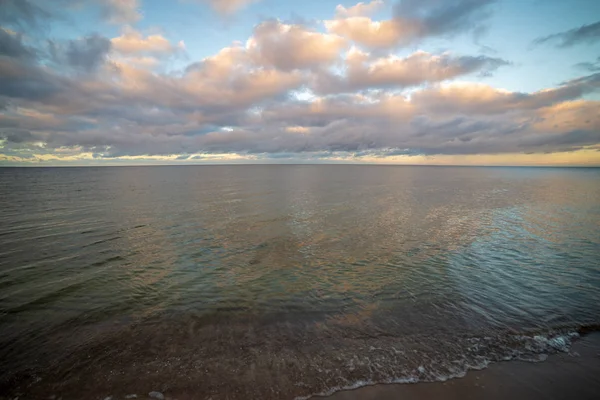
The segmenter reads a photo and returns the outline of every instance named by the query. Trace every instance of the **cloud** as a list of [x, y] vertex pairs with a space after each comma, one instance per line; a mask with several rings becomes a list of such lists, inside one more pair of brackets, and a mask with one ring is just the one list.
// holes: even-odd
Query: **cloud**
[[181, 80], [183, 89], [197, 98], [201, 98], [201, 103], [213, 104], [213, 107], [239, 105], [248, 106], [265, 98], [275, 97], [301, 85], [301, 75], [293, 71], [283, 71], [254, 64], [251, 56], [245, 47], [233, 46], [222, 50], [214, 56], [206, 58], [202, 62], [190, 65]]
[[[551, 106], [542, 108], [537, 112], [538, 118], [534, 123], [534, 127], [537, 131], [557, 134], [555, 139], [563, 143], [578, 143], [583, 139], [588, 141], [591, 144], [597, 142], [600, 131], [600, 102], [596, 101], [591, 101], [577, 100], [555, 104]], [[565, 136], [563, 132], [569, 132]], [[577, 137], [579, 136], [588, 136], [586, 137]]]
[[[297, 125], [290, 125], [294, 131], [285, 132], [281, 129], [263, 122], [262, 128], [249, 128], [227, 132], [216, 132], [203, 138], [202, 147], [214, 151], [228, 151], [275, 154], [283, 152], [302, 154], [308, 152], [376, 152], [382, 149], [396, 149], [398, 153], [431, 155], [448, 154], [489, 154], [546, 151], [571, 151], [598, 143], [597, 130], [597, 121], [584, 125], [557, 127], [558, 133], [545, 131], [545, 127], [534, 124], [546, 114], [542, 112], [522, 115], [520, 119], [507, 119], [500, 117], [454, 116], [448, 117], [415, 115], [410, 119], [397, 118], [397, 123], [392, 123], [395, 117], [391, 115], [393, 110], [385, 111], [374, 106], [350, 107], [343, 115], [335, 116], [326, 111], [322, 111], [330, 121], [323, 125], [302, 126], [302, 134], [298, 133]], [[600, 110], [599, 104], [576, 105], [575, 115]], [[302, 119], [289, 113], [287, 123], [294, 123]], [[352, 111], [362, 111], [357, 115], [352, 115]], [[305, 110], [309, 115], [315, 111]], [[334, 106], [329, 112], [335, 112]]]
[[[184, 49], [160, 34], [145, 34], [125, 25], [120, 35], [111, 39], [94, 33], [70, 40], [39, 41], [10, 26], [0, 31], [0, 160], [72, 161], [76, 160], [113, 161], [166, 160], [176, 162], [219, 160], [379, 161], [384, 160], [473, 159], [482, 154], [546, 153], [579, 151], [588, 154], [600, 147], [600, 102], [593, 100], [600, 89], [600, 73], [591, 73], [543, 90], [528, 92], [509, 91], [480, 83], [456, 81], [484, 76], [509, 63], [505, 59], [479, 55], [418, 51], [397, 55], [387, 49], [428, 37], [450, 35], [475, 29], [488, 12], [491, 1], [406, 1], [395, 6], [388, 33], [367, 16], [379, 5], [379, 1], [338, 8], [336, 22], [350, 26], [348, 32], [319, 31], [303, 24], [269, 20], [259, 23], [245, 42], [235, 42], [207, 57], [183, 66], [183, 58], [177, 60], [177, 69], [161, 68], [161, 64]], [[354, 24], [365, 23], [367, 35], [351, 36], [361, 32]]]
[[246, 7], [250, 4], [261, 0], [195, 0], [209, 4], [213, 9], [222, 14], [232, 14]]
[[407, 24], [416, 26], [417, 31], [414, 33], [421, 37], [432, 36], [446, 34], [453, 34], [476, 29], [480, 27], [482, 22], [489, 16], [490, 11], [489, 6], [495, 2], [494, 0], [402, 0], [395, 7], [395, 19], [400, 24]]
[[33, 142], [35, 139], [33, 135], [29, 131], [21, 129], [10, 129], [0, 128], [0, 138], [5, 140], [11, 143], [20, 143]]
[[313, 88], [319, 93], [335, 93], [377, 88], [404, 88], [419, 85], [425, 83], [439, 82], [474, 72], [489, 74], [500, 66], [509, 65], [507, 61], [501, 59], [484, 56], [453, 56], [447, 53], [436, 55], [422, 51], [418, 51], [404, 58], [389, 56], [383, 58], [371, 59], [368, 54], [354, 49], [346, 57], [346, 75], [338, 75], [327, 72], [323, 72], [316, 77]]
[[342, 19], [347, 18], [353, 17], [368, 16], [373, 14], [377, 11], [382, 8], [384, 4], [383, 0], [372, 0], [368, 3], [359, 2], [358, 4], [347, 8], [342, 5], [336, 5], [336, 18]]
[[107, 56], [111, 49], [111, 43], [108, 39], [97, 34], [93, 34], [77, 40], [69, 40], [63, 48], [53, 42], [51, 47], [54, 58], [74, 68], [83, 70], [89, 72], [94, 71], [106, 61]]
[[523, 110], [534, 110], [578, 99], [587, 94], [597, 92], [600, 88], [600, 74], [594, 74], [585, 77], [565, 82], [561, 86], [530, 93], [512, 92], [494, 88], [484, 84], [462, 83], [453, 83], [425, 89], [414, 93], [411, 97], [412, 101], [420, 106], [428, 113], [461, 114], [469, 114], [473, 115], [484, 114], [500, 114]]
[[164, 37], [162, 35], [156, 34], [145, 36], [129, 26], [125, 26], [120, 36], [111, 39], [112, 46], [116, 52], [125, 55], [154, 54], [173, 54], [184, 50], [185, 47], [182, 41], [177, 45], [173, 45]]
[[600, 72], [600, 56], [593, 62], [583, 62], [573, 65], [577, 68], [585, 70], [589, 72]]
[[132, 24], [140, 20], [142, 17], [140, 10], [140, 4], [138, 0], [102, 0], [101, 4], [103, 16], [109, 23], [116, 24]]
[[85, 6], [99, 7], [102, 18], [107, 22], [113, 24], [132, 24], [143, 18], [140, 11], [141, 5], [140, 0], [1, 0], [0, 15], [0, 24], [5, 26], [14, 27], [21, 31], [27, 30], [30, 35], [40, 30], [45, 34], [52, 23], [58, 21], [71, 21], [67, 11]]
[[27, 0], [2, 0], [0, 4], [0, 24], [4, 26], [8, 26], [17, 28], [21, 30], [28, 29], [36, 29], [46, 24], [48, 20], [55, 15], [49, 10], [39, 5], [35, 1]]
[[386, 49], [408, 44], [415, 41], [429, 37], [445, 35], [452, 35], [468, 31], [478, 31], [482, 29], [482, 23], [489, 14], [489, 7], [495, 0], [449, 0], [445, 1], [433, 0], [402, 0], [395, 6], [393, 19], [379, 21], [374, 21], [358, 12], [338, 14], [336, 19], [325, 21], [326, 29], [330, 32], [343, 36], [356, 43], [371, 49]]
[[346, 40], [338, 36], [312, 31], [302, 25], [289, 25], [276, 20], [270, 20], [262, 23], [255, 27], [253, 36], [248, 40], [247, 45], [250, 52], [255, 56], [258, 63], [273, 66], [279, 69], [287, 71], [297, 69], [309, 68], [329, 64], [338, 58], [341, 51], [347, 47]]
[[562, 48], [569, 47], [581, 44], [592, 44], [600, 41], [600, 21], [594, 23], [582, 26], [563, 32], [553, 34], [535, 39], [532, 44], [537, 45], [548, 43], [554, 44], [557, 47]]
[[20, 99], [36, 102], [50, 97], [73, 85], [72, 81], [69, 78], [62, 76], [51, 69], [42, 67], [30, 60], [11, 58], [0, 58], [0, 96], [13, 101]]
[[4, 28], [0, 28], [0, 55], [7, 57], [4, 64], [7, 69], [9, 65], [17, 66], [16, 60], [20, 60], [25, 65], [25, 69], [29, 68], [39, 62], [41, 58], [46, 57], [46, 60], [56, 63], [62, 67], [69, 67], [86, 71], [91, 72], [106, 61], [108, 55], [111, 50], [111, 43], [108, 39], [96, 34], [91, 34], [87, 36], [76, 40], [58, 41], [47, 40], [47, 46], [41, 46], [36, 49], [24, 44], [23, 39], [23, 34], [11, 31]]
[[[111, 143], [111, 129], [128, 129], [129, 124], [160, 134], [173, 135], [205, 131], [207, 125], [219, 122], [234, 123], [248, 106], [258, 105], [265, 100], [277, 98], [302, 84], [302, 75], [296, 72], [288, 72], [254, 64], [246, 48], [238, 46], [223, 49], [218, 54], [191, 65], [182, 73], [173, 75], [151, 72], [145, 65], [148, 60], [142, 58], [106, 59], [106, 48], [95, 44], [111, 43], [105, 38], [92, 36], [56, 45], [53, 52], [58, 72], [46, 66], [47, 60], [23, 60], [12, 58], [0, 59], [0, 99], [7, 98], [16, 106], [36, 108], [45, 112], [76, 117], [90, 126], [81, 135], [93, 134], [95, 138], [86, 137], [86, 143]], [[65, 66], [85, 71], [88, 75], [70, 74], [64, 73]], [[73, 145], [75, 138], [67, 142]]]
[[394, 20], [374, 21], [367, 17], [351, 17], [347, 18], [325, 21], [326, 29], [330, 32], [339, 35], [366, 47], [374, 49], [381, 48], [389, 48], [394, 47], [405, 41], [410, 37], [414, 35], [415, 28], [409, 25], [403, 26], [399, 24]]
[[35, 52], [31, 49], [27, 47], [23, 44], [23, 35], [0, 27], [0, 56], [5, 56], [15, 58], [28, 58], [33, 57]]
[[[307, 75], [307, 71], [259, 64], [251, 46], [234, 45], [189, 66], [181, 74], [171, 75], [155, 73], [126, 62], [115, 61], [117, 70], [97, 64], [98, 74], [68, 78], [29, 60], [12, 58], [0, 62], [0, 96], [7, 96], [13, 103], [0, 126], [11, 130], [11, 143], [5, 144], [4, 152], [15, 151], [33, 140], [44, 143], [44, 150], [52, 155], [53, 149], [68, 148], [113, 157], [204, 153], [223, 153], [276, 155], [332, 152], [336, 154], [357, 152], [374, 157], [390, 151], [406, 155], [491, 154], [582, 149], [598, 143], [599, 102], [581, 100], [582, 96], [599, 90], [600, 75], [590, 75], [566, 82], [558, 87], [532, 93], [511, 92], [480, 84], [461, 83], [431, 84], [407, 94], [384, 91], [310, 96], [306, 101], [295, 98], [292, 91], [303, 87], [307, 78], [321, 72], [318, 68]], [[434, 81], [451, 75], [485, 70], [504, 63], [495, 59], [417, 52], [404, 58], [376, 58], [354, 50], [348, 55], [364, 75], [343, 82], [354, 90], [362, 85], [415, 84], [424, 79]], [[20, 131], [31, 133], [19, 141], [17, 137]]]

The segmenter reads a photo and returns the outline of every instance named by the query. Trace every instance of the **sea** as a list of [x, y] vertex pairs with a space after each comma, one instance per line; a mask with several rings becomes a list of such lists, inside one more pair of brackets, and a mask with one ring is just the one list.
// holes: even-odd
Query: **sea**
[[541, 362], [550, 354], [568, 351], [579, 336], [600, 327], [600, 168], [453, 167], [354, 165], [204, 165], [200, 166], [161, 166], [0, 168], [0, 397], [84, 399], [124, 398], [127, 394], [153, 391], [196, 399], [304, 399], [377, 383], [415, 384], [459, 378], [470, 370], [486, 368], [490, 363], [515, 360]]

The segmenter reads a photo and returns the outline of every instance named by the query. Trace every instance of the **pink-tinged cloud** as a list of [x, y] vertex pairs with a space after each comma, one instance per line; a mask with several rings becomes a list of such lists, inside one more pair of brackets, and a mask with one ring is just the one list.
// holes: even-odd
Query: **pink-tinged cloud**
[[349, 7], [345, 7], [342, 5], [337, 5], [335, 11], [335, 17], [339, 19], [364, 16], [369, 16], [380, 10], [384, 5], [384, 0], [372, 0], [369, 2], [360, 2], [353, 6]]
[[347, 47], [347, 41], [338, 35], [321, 33], [310, 30], [304, 26], [285, 24], [279, 21], [272, 20], [261, 23], [255, 27], [253, 36], [247, 42], [248, 51], [254, 56], [256, 63], [271, 66], [283, 70], [303, 69], [327, 65], [338, 59], [341, 51]]
[[454, 34], [470, 30], [476, 30], [487, 16], [488, 6], [495, 0], [448, 0], [444, 1], [434, 0], [404, 0], [395, 4], [394, 14], [391, 18], [378, 21], [373, 19], [368, 16], [378, 5], [375, 1], [368, 4], [359, 4], [348, 9], [339, 5], [334, 20], [325, 20], [325, 28], [330, 32], [345, 37], [358, 45], [371, 49], [393, 49], [429, 37], [445, 34]]
[[393, 48], [414, 34], [416, 27], [412, 25], [407, 25], [403, 26], [399, 24], [394, 20], [373, 21], [370, 17], [365, 17], [357, 16], [345, 18], [325, 21], [325, 27], [331, 33], [339, 35], [358, 44], [374, 49], [385, 48]]
[[159, 34], [153, 34], [145, 36], [129, 26], [125, 26], [121, 35], [110, 40], [114, 51], [124, 55], [155, 54], [171, 54], [182, 51], [186, 48], [182, 41], [175, 45], [163, 36]]

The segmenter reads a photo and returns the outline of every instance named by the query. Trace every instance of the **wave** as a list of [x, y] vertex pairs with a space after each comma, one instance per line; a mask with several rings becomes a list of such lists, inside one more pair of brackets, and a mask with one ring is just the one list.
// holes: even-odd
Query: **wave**
[[462, 358], [445, 360], [445, 362], [435, 362], [425, 363], [402, 375], [376, 379], [367, 378], [361, 379], [342, 385], [330, 387], [323, 391], [303, 396], [297, 396], [294, 400], [306, 400], [316, 397], [325, 397], [330, 396], [337, 392], [357, 389], [363, 387], [381, 384], [415, 384], [421, 382], [443, 382], [453, 379], [464, 377], [470, 370], [483, 370], [493, 363], [515, 360], [529, 362], [544, 362], [552, 353], [569, 353], [572, 343], [583, 335], [595, 331], [600, 330], [598, 325], [590, 325], [573, 330], [564, 329], [551, 331], [544, 334], [523, 334], [509, 335], [504, 338], [483, 337], [466, 339], [472, 344]]

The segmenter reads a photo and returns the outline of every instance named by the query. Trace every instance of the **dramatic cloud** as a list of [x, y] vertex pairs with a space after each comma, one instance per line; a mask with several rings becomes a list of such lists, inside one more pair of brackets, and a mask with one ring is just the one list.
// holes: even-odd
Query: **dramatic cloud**
[[[76, 147], [111, 157], [126, 155], [166, 155], [180, 153], [235, 153], [266, 154], [321, 152], [359, 152], [373, 156], [384, 149], [386, 154], [464, 154], [543, 151], [562, 151], [596, 144], [600, 106], [597, 102], [569, 99], [597, 90], [598, 76], [568, 82], [556, 89], [530, 94], [513, 93], [479, 85], [454, 85], [427, 88], [414, 92], [409, 96], [388, 94], [328, 96], [308, 101], [290, 99], [264, 103], [258, 113], [248, 107], [298, 86], [299, 76], [258, 69], [246, 71], [247, 54], [244, 48], [234, 46], [192, 67], [179, 79], [163, 77], [133, 69], [120, 71], [122, 82], [114, 88], [105, 87], [94, 95], [86, 90], [91, 85], [59, 86], [53, 95], [37, 99], [48, 105], [47, 110], [62, 110], [62, 116], [51, 122], [49, 112], [36, 115], [15, 109], [13, 118], [3, 122], [11, 128], [11, 142], [20, 144], [14, 129], [45, 129], [26, 138], [46, 142], [46, 148]], [[80, 130], [84, 123], [110, 117], [120, 123]], [[57, 99], [64, 99], [61, 91], [76, 99], [72, 104], [55, 105]], [[90, 96], [87, 103], [79, 105], [76, 98]], [[130, 102], [138, 105], [135, 109], [123, 107]], [[46, 118], [44, 125], [30, 122]], [[114, 90], [118, 88], [119, 98], [114, 98]]]
[[558, 33], [536, 39], [533, 43], [534, 45], [538, 45], [546, 43], [551, 43], [560, 48], [569, 47], [580, 44], [592, 44], [600, 41], [600, 21], [588, 25], [584, 25], [580, 27], [563, 32]]
[[[514, 71], [520, 60], [505, 60], [500, 52], [494, 57], [468, 52], [468, 45], [457, 51], [442, 51], [427, 39], [450, 38], [457, 34], [478, 29], [490, 10], [491, 1], [459, 0], [404, 0], [394, 5], [392, 18], [376, 22], [370, 18], [383, 8], [379, 0], [335, 8], [335, 19], [323, 22], [289, 23], [270, 18], [248, 28], [249, 35], [202, 56], [196, 41], [188, 39], [189, 54], [180, 38], [169, 40], [178, 30], [153, 27], [150, 32], [128, 25], [141, 17], [140, 1], [52, 0], [52, 4], [86, 7], [92, 13], [110, 8], [95, 30], [69, 37], [32, 34], [33, 27], [58, 20], [41, 1], [5, 1], [17, 18], [0, 17], [0, 162], [142, 162], [222, 162], [298, 160], [308, 162], [423, 162], [445, 160], [479, 162], [510, 154], [510, 159], [536, 159], [534, 154], [582, 154], [583, 163], [597, 162], [600, 145], [600, 75], [595, 62], [576, 65], [585, 75], [542, 90], [506, 90], [494, 86], [495, 70]], [[212, 2], [225, 13], [249, 2]], [[399, 46], [417, 41], [423, 50], [403, 49]], [[119, 34], [106, 23], [118, 23]]]
[[[366, 94], [329, 95], [301, 101], [291, 94], [322, 72], [307, 73], [314, 64], [301, 57], [289, 65], [258, 56], [254, 46], [233, 46], [190, 66], [179, 76], [162, 75], [115, 60], [116, 68], [110, 69], [110, 63], [102, 61], [105, 40], [90, 36], [64, 45], [67, 64], [99, 72], [86, 78], [67, 78], [25, 58], [12, 58], [0, 64], [0, 94], [12, 98], [13, 104], [0, 122], [5, 154], [17, 152], [33, 143], [44, 143], [43, 152], [66, 148], [93, 153], [98, 157], [167, 156], [174, 154], [270, 154], [277, 158], [282, 154], [310, 154], [321, 157], [333, 154], [338, 159], [343, 152], [368, 157], [555, 151], [582, 149], [597, 143], [599, 103], [578, 99], [599, 89], [600, 75], [592, 75], [567, 82], [556, 88], [529, 94], [510, 92], [479, 84], [452, 84], [424, 87], [409, 94], [380, 92]], [[352, 49], [347, 58], [348, 76], [340, 84], [344, 91], [390, 86], [406, 86], [448, 79], [465, 73], [485, 71], [506, 63], [498, 59], [417, 52], [404, 58], [376, 58]], [[27, 54], [29, 49], [18, 47], [16, 54]]]

